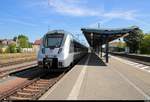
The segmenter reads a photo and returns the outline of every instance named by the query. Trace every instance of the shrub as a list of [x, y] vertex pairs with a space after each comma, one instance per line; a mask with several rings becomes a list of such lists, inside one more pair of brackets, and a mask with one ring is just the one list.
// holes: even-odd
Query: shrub
[[21, 47], [17, 47], [17, 49], [16, 47], [17, 53], [21, 53]]
[[6, 50], [7, 53], [16, 53], [17, 52], [16, 47], [16, 45], [14, 44], [10, 44]]
[[0, 49], [0, 53], [3, 53], [3, 51], [1, 47]]
[[143, 39], [141, 43], [141, 47], [140, 48], [141, 54], [150, 54], [150, 34], [145, 34]]

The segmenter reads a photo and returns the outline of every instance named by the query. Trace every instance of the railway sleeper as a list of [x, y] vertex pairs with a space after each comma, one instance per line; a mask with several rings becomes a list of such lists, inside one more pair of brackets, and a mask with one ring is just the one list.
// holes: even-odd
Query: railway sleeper
[[[34, 93], [32, 92], [30, 92], [32, 91], [27, 89], [23, 90], [23, 89], [18, 92], [30, 93]], [[36, 93], [40, 91], [35, 91]]]
[[45, 87], [49, 85], [51, 83], [47, 84], [37, 84], [37, 86]]
[[31, 97], [35, 95], [36, 94], [31, 93], [27, 92], [29, 93], [25, 92], [17, 92], [17, 95], [20, 96]]
[[41, 87], [45, 87], [49, 84], [34, 84], [30, 86]]
[[40, 79], [40, 82], [49, 82], [49, 80]]
[[47, 84], [51, 82], [49, 81], [46, 82], [42, 81], [44, 82], [38, 81], [37, 84]]
[[26, 98], [30, 97], [29, 98], [34, 96], [35, 95], [30, 95], [20, 94], [16, 94], [12, 96], [17, 97], [21, 97]]
[[40, 92], [40, 90], [36, 89], [24, 88], [23, 91], [34, 92]]
[[31, 87], [29, 86], [25, 89], [36, 90], [31, 92], [35, 92], [43, 90], [42, 89], [38, 87], [39, 88], [35, 87]]
[[40, 87], [42, 86], [38, 87], [40, 86], [28, 86], [28, 88], [33, 89], [44, 89], [46, 87]]
[[19, 97], [15, 96], [11, 96], [10, 95], [9, 100], [32, 100], [32, 98], [30, 97]]

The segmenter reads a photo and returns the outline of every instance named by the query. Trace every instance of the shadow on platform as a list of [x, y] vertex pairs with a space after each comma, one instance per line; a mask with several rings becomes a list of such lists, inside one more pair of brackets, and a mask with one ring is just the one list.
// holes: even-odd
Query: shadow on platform
[[103, 60], [99, 58], [96, 54], [92, 53], [89, 53], [88, 56], [84, 56], [86, 57], [82, 59], [84, 60], [77, 64], [80, 65], [84, 65], [85, 64], [85, 60], [87, 60], [87, 57], [90, 56], [89, 61], [87, 65], [88, 66], [107, 66]]

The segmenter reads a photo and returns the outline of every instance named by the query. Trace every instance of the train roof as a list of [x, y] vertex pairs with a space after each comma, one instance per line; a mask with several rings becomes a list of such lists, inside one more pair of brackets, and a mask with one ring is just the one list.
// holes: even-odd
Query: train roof
[[53, 31], [49, 31], [45, 34], [47, 35], [48, 34], [61, 33], [65, 35], [69, 35], [73, 37], [74, 39], [75, 36], [71, 33], [64, 30], [51, 30]]
[[49, 31], [45, 34], [49, 34], [58, 33], [62, 33], [64, 34], [69, 33], [63, 30], [51, 30], [53, 31]]
[[73, 34], [64, 30], [52, 30], [50, 31], [49, 31], [45, 34], [47, 35], [48, 34], [61, 33], [63, 34], [72, 36], [73, 40], [78, 43], [86, 47], [88, 46], [83, 45]]

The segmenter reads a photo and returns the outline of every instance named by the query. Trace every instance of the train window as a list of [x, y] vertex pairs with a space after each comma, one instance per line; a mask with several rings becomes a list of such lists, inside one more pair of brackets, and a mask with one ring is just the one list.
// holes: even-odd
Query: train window
[[75, 52], [78, 52], [78, 46], [76, 42], [74, 48], [75, 46]]
[[75, 43], [74, 46], [74, 52], [77, 52], [77, 48]]
[[74, 47], [72, 46], [74, 46], [72, 41], [70, 42], [70, 46], [69, 53], [75, 52], [74, 51]]
[[56, 35], [52, 34], [50, 35], [48, 35], [47, 38], [47, 47], [60, 47], [61, 44], [63, 39], [63, 35], [61, 34], [54, 34]]

